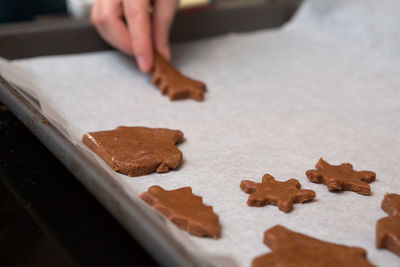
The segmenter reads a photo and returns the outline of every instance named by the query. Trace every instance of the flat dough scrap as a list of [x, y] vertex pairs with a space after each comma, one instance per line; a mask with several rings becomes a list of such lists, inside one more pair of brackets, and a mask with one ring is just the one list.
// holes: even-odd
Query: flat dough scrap
[[168, 94], [170, 100], [177, 100], [189, 98], [200, 101], [204, 100], [204, 94], [206, 90], [206, 85], [199, 81], [194, 80], [185, 76], [175, 69], [173, 65], [166, 60], [156, 51], [154, 53], [154, 66], [152, 76], [152, 83], [160, 88], [161, 93], [165, 95]]
[[386, 194], [382, 203], [381, 208], [390, 215], [389, 216], [378, 220], [376, 227], [376, 246], [379, 248], [384, 248], [400, 256], [400, 195], [396, 194]]
[[334, 267], [340, 266], [356, 267], [370, 267], [375, 266], [367, 261], [367, 251], [361, 248], [345, 246], [322, 241], [296, 232], [291, 231], [281, 225], [277, 225], [264, 232], [264, 244], [268, 246], [273, 252], [265, 254], [254, 259], [252, 263], [252, 267], [262, 267], [266, 266], [271, 267]]
[[353, 170], [353, 166], [349, 163], [344, 163], [338, 166], [331, 165], [321, 158], [316, 165], [316, 170], [308, 170], [306, 173], [307, 178], [312, 182], [317, 183], [322, 183], [327, 185], [329, 191], [353, 191], [359, 194], [366, 195], [371, 195], [371, 191], [368, 183], [375, 181], [376, 177], [376, 173], [369, 171], [357, 171]]
[[201, 237], [212, 237], [216, 239], [220, 236], [219, 216], [213, 212], [213, 207], [209, 206], [203, 204], [202, 197], [193, 194], [191, 187], [185, 187], [174, 190], [165, 190], [159, 186], [151, 186], [147, 192], [143, 192], [140, 196], [140, 198], [165, 216], [172, 222], [180, 228], [187, 231], [192, 234]]
[[376, 227], [376, 244], [377, 248], [383, 248], [388, 250], [394, 253], [400, 257], [400, 216], [388, 216], [378, 220]]
[[385, 194], [384, 200], [382, 201], [381, 205], [381, 209], [383, 210], [391, 216], [396, 216], [400, 215], [400, 195], [398, 194]]
[[258, 183], [251, 181], [247, 180], [243, 180], [240, 185], [240, 187], [245, 193], [250, 194], [247, 203], [250, 206], [255, 206], [260, 207], [269, 204], [273, 205], [277, 205], [280, 210], [286, 213], [290, 212], [293, 208], [293, 203], [301, 203], [311, 201], [315, 198], [316, 195], [314, 191], [310, 190], [306, 190], [300, 189], [301, 186], [298, 180], [294, 179], [291, 179], [284, 182], [276, 181], [272, 175], [265, 174], [262, 179], [262, 183]]
[[113, 170], [133, 177], [149, 174], [155, 171], [159, 173], [163, 173], [167, 172], [171, 169], [176, 169], [180, 164], [182, 157], [182, 152], [174, 145], [183, 141], [183, 133], [178, 130], [173, 130], [157, 128], [137, 127], [126, 127], [120, 126], [114, 130], [93, 132], [88, 133], [83, 136], [82, 142], [105, 161]]

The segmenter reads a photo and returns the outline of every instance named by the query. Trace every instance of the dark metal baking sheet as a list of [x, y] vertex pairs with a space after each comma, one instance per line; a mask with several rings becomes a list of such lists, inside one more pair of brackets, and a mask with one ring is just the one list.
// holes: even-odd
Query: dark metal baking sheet
[[[167, 231], [151, 220], [141, 207], [137, 206], [112, 178], [101, 170], [90, 156], [71, 142], [65, 132], [50, 121], [42, 113], [38, 104], [10, 83], [0, 76], [0, 99], [32, 132], [89, 190], [160, 263], [167, 266], [203, 266], [203, 263], [188, 253]], [[99, 36], [87, 20], [65, 20], [52, 23], [25, 23], [0, 27], [0, 56], [10, 59], [22, 58], [46, 55], [67, 54], [105, 50], [110, 48]], [[278, 26], [288, 19], [290, 9], [283, 5], [272, 5], [262, 3], [244, 7], [216, 7], [199, 13], [187, 14], [178, 14], [172, 30], [172, 42], [178, 42], [192, 40], [221, 34], [233, 31], [246, 31]]]

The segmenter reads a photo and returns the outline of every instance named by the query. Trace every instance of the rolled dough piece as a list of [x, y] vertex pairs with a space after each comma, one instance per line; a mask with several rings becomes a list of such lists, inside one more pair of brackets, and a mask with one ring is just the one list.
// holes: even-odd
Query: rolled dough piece
[[200, 101], [204, 100], [204, 94], [206, 90], [206, 85], [199, 81], [194, 80], [183, 75], [170, 63], [166, 60], [156, 51], [154, 53], [154, 65], [152, 77], [152, 81], [154, 85], [158, 86], [162, 94], [168, 94], [170, 100], [177, 100], [189, 98]]
[[217, 214], [215, 214], [212, 207], [203, 204], [202, 197], [194, 195], [190, 187], [185, 187], [174, 190], [165, 190], [159, 186], [151, 186], [147, 192], [143, 192], [140, 196], [144, 201], [168, 218], [172, 222], [180, 228], [187, 231], [192, 234], [201, 237], [212, 237], [216, 239], [219, 238], [220, 234], [219, 218]]
[[281, 266], [290, 267], [332, 267], [343, 266], [351, 267], [355, 266], [360, 267], [374, 267], [367, 259], [367, 253], [364, 249], [357, 247], [352, 247], [325, 242], [296, 232], [291, 231], [281, 225], [277, 225], [264, 232], [264, 244], [270, 248], [273, 252], [255, 258], [252, 263], [252, 267], [262, 267], [266, 266], [275, 267]]
[[182, 152], [174, 145], [183, 141], [183, 133], [178, 130], [173, 130], [157, 128], [135, 127], [126, 127], [120, 126], [114, 130], [93, 132], [88, 133], [83, 136], [82, 142], [105, 161], [113, 170], [131, 176], [139, 176], [149, 174], [153, 172], [163, 173], [167, 172], [171, 169], [176, 169], [180, 164], [182, 157]]
[[400, 195], [398, 194], [386, 194], [381, 204], [381, 209], [391, 216], [396, 216], [400, 215]]
[[265, 174], [262, 179], [262, 183], [258, 183], [251, 181], [247, 180], [243, 180], [240, 185], [240, 188], [246, 193], [250, 194], [247, 203], [250, 206], [255, 206], [260, 207], [268, 204], [275, 205], [282, 211], [286, 213], [290, 212], [293, 208], [293, 203], [301, 203], [311, 201], [315, 198], [316, 195], [314, 191], [310, 190], [306, 190], [300, 189], [301, 187], [299, 181], [295, 179], [291, 179], [284, 182], [276, 181], [272, 175]]
[[381, 219], [377, 221], [376, 228], [376, 246], [379, 248], [384, 248], [400, 256], [400, 195], [396, 194], [386, 194], [382, 202], [381, 207], [389, 216]]
[[316, 165], [316, 170], [308, 170], [306, 173], [307, 178], [312, 182], [317, 183], [322, 183], [327, 185], [329, 191], [353, 191], [359, 194], [366, 195], [371, 195], [371, 191], [368, 183], [375, 181], [376, 177], [376, 173], [369, 171], [357, 171], [353, 170], [353, 166], [349, 163], [344, 163], [338, 166], [332, 165], [320, 158], [320, 159]]

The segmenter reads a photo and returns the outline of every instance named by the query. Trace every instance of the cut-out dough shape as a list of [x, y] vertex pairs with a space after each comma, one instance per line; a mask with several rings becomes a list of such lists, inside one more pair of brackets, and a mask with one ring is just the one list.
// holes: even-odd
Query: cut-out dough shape
[[391, 216], [389, 216], [378, 220], [376, 227], [376, 246], [379, 248], [384, 248], [400, 256], [400, 195], [396, 194], [386, 194], [384, 199], [382, 202], [381, 208]]
[[185, 76], [178, 71], [174, 66], [162, 57], [159, 53], [155, 51], [154, 54], [154, 66], [152, 76], [152, 83], [157, 86], [160, 90], [163, 95], [168, 95], [170, 100], [177, 100], [189, 98], [200, 101], [204, 100], [204, 94], [206, 90], [206, 85], [199, 81], [194, 80]]
[[301, 187], [299, 181], [295, 179], [291, 179], [284, 182], [276, 181], [272, 175], [265, 174], [262, 179], [262, 183], [258, 183], [251, 181], [247, 180], [243, 180], [240, 185], [240, 188], [246, 193], [250, 194], [247, 203], [250, 206], [255, 206], [260, 207], [268, 204], [275, 205], [282, 211], [286, 213], [290, 212], [293, 208], [293, 203], [301, 203], [310, 201], [314, 199], [316, 195], [314, 191], [310, 190], [306, 190], [300, 189]]
[[384, 200], [382, 201], [381, 205], [381, 209], [391, 216], [399, 216], [400, 214], [400, 195], [398, 194], [385, 194]]
[[151, 186], [148, 190], [140, 195], [141, 199], [168, 218], [172, 222], [180, 228], [187, 231], [192, 234], [201, 237], [212, 237], [216, 239], [220, 236], [219, 216], [213, 212], [213, 207], [203, 204], [202, 197], [194, 195], [190, 187], [185, 187], [174, 190], [165, 190], [159, 186]]
[[353, 170], [353, 166], [349, 163], [344, 163], [338, 166], [331, 165], [321, 158], [316, 165], [316, 170], [308, 170], [306, 173], [307, 178], [312, 182], [317, 183], [322, 183], [326, 185], [330, 191], [353, 191], [359, 194], [366, 195], [370, 195], [371, 193], [370, 186], [367, 184], [374, 181], [376, 177], [376, 173], [369, 171], [357, 171]]
[[252, 267], [262, 267], [266, 266], [271, 267], [335, 267], [340, 266], [355, 267], [371, 267], [375, 266], [368, 262], [367, 257], [367, 253], [363, 248], [345, 246], [322, 241], [296, 232], [291, 231], [280, 225], [276, 225], [268, 230], [264, 234], [264, 244], [270, 248], [273, 252], [255, 258], [252, 263]]
[[155, 171], [159, 173], [163, 173], [167, 172], [171, 169], [176, 169], [180, 164], [182, 157], [182, 152], [174, 145], [183, 141], [183, 133], [178, 130], [173, 130], [157, 128], [135, 127], [124, 127], [120, 126], [114, 130], [93, 132], [88, 133], [83, 136], [82, 142], [99, 156], [115, 171], [131, 176], [139, 176], [149, 174]]

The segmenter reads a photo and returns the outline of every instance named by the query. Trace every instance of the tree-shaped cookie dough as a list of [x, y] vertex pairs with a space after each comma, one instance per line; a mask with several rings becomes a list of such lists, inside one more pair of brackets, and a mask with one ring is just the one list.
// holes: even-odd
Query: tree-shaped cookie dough
[[386, 194], [382, 204], [381, 208], [389, 214], [390, 216], [378, 220], [376, 227], [376, 246], [379, 248], [384, 248], [400, 256], [400, 195], [396, 194]]
[[170, 100], [178, 100], [187, 98], [191, 98], [200, 101], [204, 99], [204, 94], [206, 90], [206, 85], [199, 81], [194, 80], [183, 75], [176, 69], [156, 51], [154, 53], [154, 65], [152, 77], [152, 83], [159, 87], [161, 93], [165, 95], [168, 94]]
[[367, 257], [367, 253], [364, 249], [356, 247], [350, 247], [326, 242], [295, 232], [291, 231], [280, 225], [276, 225], [268, 230], [264, 233], [264, 244], [271, 248], [272, 252], [255, 258], [252, 263], [252, 267], [265, 267], [263, 266], [276, 267], [280, 266], [289, 267], [329, 267], [346, 266], [351, 267], [355, 266], [360, 267], [371, 267], [375, 266], [368, 262]]
[[119, 127], [114, 130], [106, 131], [92, 132], [88, 133], [83, 136], [82, 142], [99, 156], [115, 171], [131, 176], [139, 176], [148, 174], [156, 171], [160, 173], [168, 172], [171, 169], [176, 169], [180, 164], [182, 157], [182, 152], [174, 145], [183, 141], [183, 133], [178, 130], [173, 130], [156, 128], [136, 127]]
[[306, 173], [307, 178], [312, 182], [317, 183], [322, 183], [327, 185], [329, 191], [353, 191], [359, 194], [366, 195], [370, 195], [371, 193], [370, 187], [368, 184], [375, 180], [376, 176], [375, 172], [367, 171], [357, 171], [353, 170], [353, 166], [349, 163], [344, 163], [338, 166], [331, 165], [321, 158], [316, 165], [316, 170], [308, 170]]
[[141, 199], [168, 218], [172, 222], [180, 228], [185, 230], [194, 235], [201, 237], [207, 237], [219, 238], [220, 234], [219, 217], [214, 212], [212, 207], [203, 204], [202, 197], [194, 195], [190, 187], [185, 187], [174, 190], [167, 191], [159, 186], [151, 186], [148, 190], [140, 195]]
[[314, 199], [316, 195], [314, 191], [310, 190], [306, 190], [300, 189], [301, 186], [298, 180], [294, 179], [291, 179], [284, 182], [276, 181], [272, 175], [265, 174], [262, 179], [262, 183], [258, 183], [251, 181], [247, 180], [243, 180], [240, 185], [240, 188], [246, 193], [250, 194], [247, 203], [250, 206], [255, 206], [260, 207], [269, 204], [273, 205], [277, 205], [280, 210], [286, 213], [290, 212], [293, 208], [293, 203], [301, 203], [310, 201]]

